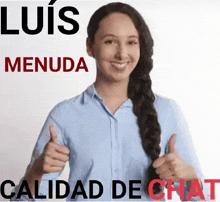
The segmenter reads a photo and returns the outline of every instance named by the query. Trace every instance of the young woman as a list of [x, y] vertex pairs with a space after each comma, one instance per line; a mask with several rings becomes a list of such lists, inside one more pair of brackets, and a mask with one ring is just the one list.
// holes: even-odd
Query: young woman
[[[34, 150], [31, 162], [23, 179], [27, 180], [30, 190], [34, 195], [34, 181], [38, 180], [41, 184], [39, 190], [40, 195], [47, 195], [49, 185], [48, 180], [56, 180], [60, 174], [66, 162], [69, 161], [70, 169], [69, 179], [70, 193], [67, 199], [83, 201], [87, 198], [93, 200], [88, 196], [91, 189], [91, 183], [94, 179], [103, 185], [103, 193], [96, 200], [111, 200], [116, 196], [120, 200], [134, 200], [129, 193], [130, 182], [135, 181], [134, 187], [139, 187], [134, 194], [137, 200], [152, 200], [147, 191], [151, 180], [158, 179], [166, 180], [171, 179], [177, 187], [181, 178], [185, 181], [184, 195], [185, 199], [194, 179], [199, 179], [200, 185], [202, 177], [186, 124], [177, 105], [173, 101], [156, 95], [152, 92], [151, 85], [150, 72], [153, 66], [152, 58], [153, 50], [153, 41], [146, 23], [138, 12], [129, 5], [120, 3], [112, 3], [99, 8], [91, 17], [88, 27], [87, 49], [88, 55], [96, 60], [97, 73], [96, 82], [80, 95], [60, 103], [51, 111], [44, 125]], [[156, 183], [153, 188], [155, 194], [161, 193], [161, 185]], [[82, 184], [77, 193], [73, 198], [75, 186], [79, 180]], [[99, 193], [100, 187], [94, 186], [94, 196]], [[113, 180], [121, 181], [116, 186], [112, 186]], [[122, 195], [125, 185], [127, 191]], [[15, 189], [19, 191], [19, 185]], [[84, 194], [83, 189], [87, 195]]]

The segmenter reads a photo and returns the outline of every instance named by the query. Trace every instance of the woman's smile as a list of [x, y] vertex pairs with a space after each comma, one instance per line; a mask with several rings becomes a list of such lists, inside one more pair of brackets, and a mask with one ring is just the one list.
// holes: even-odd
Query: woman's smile
[[119, 62], [121, 63], [117, 62], [111, 62], [111, 65], [116, 69], [121, 70], [125, 70], [126, 66], [131, 62]]

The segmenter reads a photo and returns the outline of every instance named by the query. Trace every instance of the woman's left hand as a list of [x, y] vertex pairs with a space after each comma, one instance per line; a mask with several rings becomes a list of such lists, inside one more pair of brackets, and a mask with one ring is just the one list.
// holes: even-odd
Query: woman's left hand
[[168, 145], [168, 154], [162, 156], [157, 159], [153, 162], [153, 166], [156, 170], [157, 175], [158, 174], [161, 179], [166, 181], [171, 178], [172, 182], [180, 181], [180, 179], [183, 179], [187, 184], [191, 184], [192, 183], [194, 179], [198, 179], [195, 172], [194, 168], [189, 164], [184, 161], [178, 154], [177, 149], [176, 151], [175, 146], [176, 134], [173, 134], [170, 139]]

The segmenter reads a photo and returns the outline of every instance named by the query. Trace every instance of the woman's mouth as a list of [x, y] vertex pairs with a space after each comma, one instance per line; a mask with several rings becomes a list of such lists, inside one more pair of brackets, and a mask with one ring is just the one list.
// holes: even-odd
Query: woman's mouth
[[128, 62], [119, 63], [117, 62], [111, 62], [111, 65], [116, 68], [119, 69], [124, 69], [128, 63]]

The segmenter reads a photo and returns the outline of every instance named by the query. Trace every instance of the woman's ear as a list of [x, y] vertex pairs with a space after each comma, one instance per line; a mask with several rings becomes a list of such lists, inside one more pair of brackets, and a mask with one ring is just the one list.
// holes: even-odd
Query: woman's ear
[[94, 57], [92, 45], [91, 41], [87, 38], [86, 42], [86, 46], [87, 54], [92, 57]]

